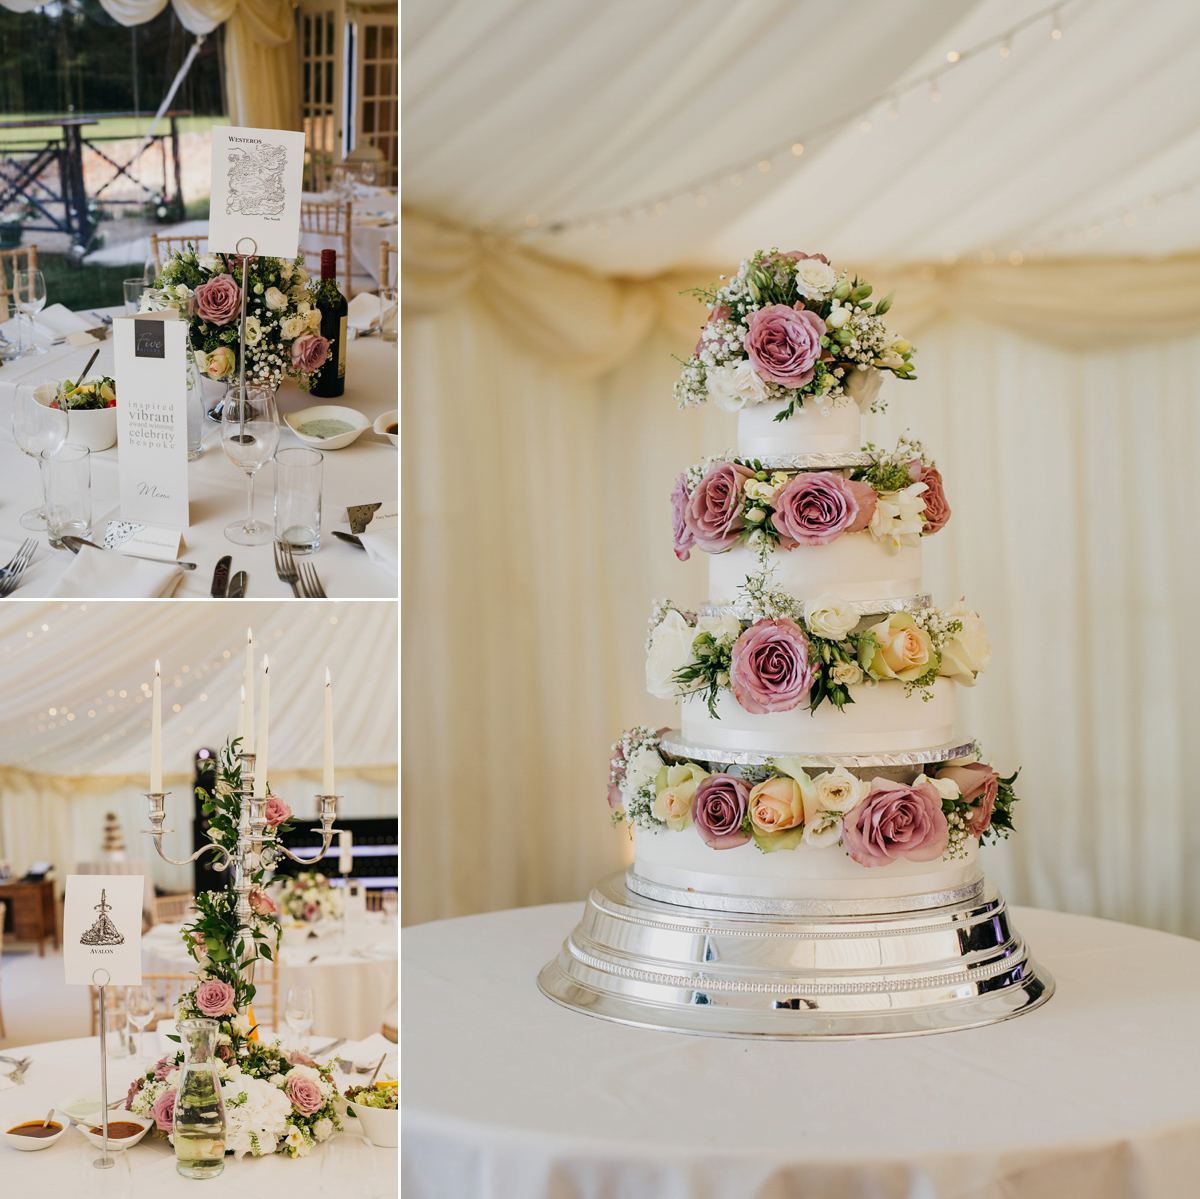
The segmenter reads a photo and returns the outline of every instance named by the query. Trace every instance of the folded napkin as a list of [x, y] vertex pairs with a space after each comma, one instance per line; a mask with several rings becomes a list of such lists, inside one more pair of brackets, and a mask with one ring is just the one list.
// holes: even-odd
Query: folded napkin
[[[100, 324], [94, 317], [81, 315], [73, 312], [61, 304], [57, 303], [49, 306], [36, 315], [34, 322], [35, 333], [39, 335], [38, 340], [52, 341], [63, 338], [72, 333], [84, 332]], [[7, 337], [15, 337], [17, 333], [16, 317], [0, 327]]]
[[358, 536], [372, 563], [394, 577], [398, 578], [398, 530], [393, 528], [376, 532], [365, 531]]
[[48, 598], [102, 599], [111, 598], [165, 598], [172, 595], [183, 576], [183, 569], [173, 563], [160, 563], [134, 558], [115, 552], [100, 552], [84, 548], [80, 550], [57, 583], [47, 594]]
[[355, 295], [348, 303], [348, 311], [347, 320], [348, 326], [361, 332], [378, 326], [380, 317], [380, 301], [378, 295], [366, 291]]

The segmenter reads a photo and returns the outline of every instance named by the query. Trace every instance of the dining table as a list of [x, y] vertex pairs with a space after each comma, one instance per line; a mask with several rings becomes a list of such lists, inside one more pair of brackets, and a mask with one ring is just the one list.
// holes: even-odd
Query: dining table
[[[52, 332], [35, 325], [34, 340], [48, 352], [14, 359], [0, 364], [0, 565], [10, 560], [29, 536], [37, 542], [33, 557], [12, 598], [50, 598], [75, 556], [67, 549], [51, 549], [46, 531], [29, 533], [20, 524], [20, 516], [43, 498], [38, 464], [18, 448], [11, 431], [16, 385], [79, 377], [98, 348], [89, 378], [114, 372], [112, 333], [97, 344], [78, 346], [55, 342]], [[398, 588], [394, 555], [389, 562], [333, 535], [334, 530], [353, 535], [347, 508], [376, 504], [394, 506], [398, 487], [397, 449], [392, 439], [369, 428], [344, 449], [324, 450], [320, 547], [308, 558], [329, 598], [396, 598]], [[230, 543], [224, 527], [246, 513], [246, 475], [223, 452], [220, 423], [205, 419], [200, 457], [188, 463], [189, 525], [183, 532], [179, 560], [195, 563], [196, 569], [183, 571], [173, 598], [210, 596], [217, 562], [230, 555], [229, 575], [247, 572], [246, 598], [274, 598], [294, 595], [291, 586], [277, 576], [272, 543], [247, 547]], [[281, 448], [303, 444], [286, 422], [286, 415], [326, 402], [356, 410], [369, 422], [397, 408], [397, 345], [375, 335], [357, 337], [348, 343], [345, 393], [330, 402], [306, 395], [293, 380], [285, 379], [277, 395]], [[109, 520], [119, 519], [118, 446], [90, 454], [92, 540], [101, 541]], [[256, 474], [254, 510], [258, 519], [269, 524], [273, 518], [273, 469], [269, 463]], [[205, 407], [210, 410], [224, 393], [223, 385], [205, 381]], [[104, 316], [123, 316], [124, 308], [99, 308], [84, 314], [97, 327]]]
[[[394, 246], [398, 244], [398, 198], [395, 193], [383, 188], [355, 184], [350, 198], [352, 202], [351, 234], [352, 274], [355, 279], [370, 279], [375, 285], [380, 282], [380, 248], [385, 241]], [[325, 234], [301, 234], [301, 249], [308, 255], [316, 254], [328, 240]], [[342, 202], [347, 197], [335, 191], [318, 193], [303, 193], [303, 199], [320, 202]]]
[[[117, 1165], [100, 1171], [91, 1164], [101, 1155], [73, 1123], [54, 1143], [34, 1152], [20, 1152], [0, 1136], [0, 1158], [5, 1193], [24, 1196], [65, 1195], [127, 1199], [153, 1195], [157, 1199], [193, 1195], [196, 1182], [178, 1175], [172, 1145], [151, 1132], [132, 1147], [112, 1153]], [[349, 1195], [385, 1199], [398, 1193], [398, 1150], [376, 1146], [363, 1138], [360, 1123], [349, 1114], [342, 1118], [343, 1129], [302, 1157], [227, 1157], [217, 1185], [220, 1194], [255, 1199], [273, 1193], [342, 1198]], [[84, 1093], [100, 1094], [100, 1044], [97, 1036], [5, 1048], [6, 1057], [30, 1059], [20, 1085], [9, 1080], [10, 1064], [0, 1060], [0, 1132], [27, 1116], [43, 1117], [52, 1108]], [[380, 1077], [397, 1075], [396, 1046], [377, 1034], [366, 1040], [341, 1045], [334, 1052], [347, 1063], [383, 1060]], [[123, 1098], [134, 1077], [151, 1063], [110, 1057], [106, 1064], [109, 1101]], [[334, 1067], [340, 1092], [365, 1081], [366, 1075], [344, 1074]], [[310, 1038], [315, 1048], [331, 1039], [324, 1035]], [[327, 1061], [331, 1055], [317, 1053], [316, 1060]]]

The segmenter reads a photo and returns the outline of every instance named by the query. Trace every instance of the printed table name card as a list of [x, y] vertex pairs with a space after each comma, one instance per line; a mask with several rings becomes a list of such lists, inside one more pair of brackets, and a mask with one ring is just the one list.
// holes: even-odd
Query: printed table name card
[[108, 973], [108, 983], [116, 985], [141, 985], [141, 938], [144, 877], [140, 875], [69, 875], [66, 881], [63, 920], [63, 944], [65, 980], [68, 984], [92, 984], [95, 971], [101, 968]]
[[115, 370], [117, 385], [118, 460], [120, 480], [120, 513], [122, 521], [178, 529], [188, 528], [187, 446], [186, 325], [174, 310], [116, 319], [113, 326]]
[[210, 213], [207, 249], [215, 253], [237, 253], [240, 238], [254, 238], [256, 250], [244, 245], [240, 251], [291, 259], [298, 251], [305, 134], [283, 130], [214, 126], [212, 132]]

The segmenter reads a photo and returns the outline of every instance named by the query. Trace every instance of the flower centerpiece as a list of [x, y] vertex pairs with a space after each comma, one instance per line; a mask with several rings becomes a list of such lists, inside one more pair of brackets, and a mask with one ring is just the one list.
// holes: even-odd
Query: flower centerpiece
[[297, 921], [308, 923], [341, 918], [343, 912], [343, 898], [340, 890], [333, 888], [325, 875], [314, 871], [301, 871], [293, 878], [286, 880], [278, 900], [279, 909], [283, 915]]
[[[319, 334], [320, 316], [309, 290], [310, 278], [300, 254], [293, 260], [261, 256], [251, 259], [246, 281], [245, 381], [278, 389], [285, 375], [295, 378], [304, 391], [310, 388], [312, 375], [327, 359], [331, 343]], [[240, 374], [239, 324], [246, 260], [240, 255], [206, 253], [200, 256], [190, 247], [172, 254], [145, 300], [156, 308], [171, 307], [187, 316], [189, 345], [198, 369], [210, 379], [234, 381]]]

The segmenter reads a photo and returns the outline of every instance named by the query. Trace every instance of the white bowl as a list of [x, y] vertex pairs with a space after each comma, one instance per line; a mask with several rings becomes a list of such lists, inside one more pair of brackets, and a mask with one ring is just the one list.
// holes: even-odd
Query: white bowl
[[78, 1124], [95, 1120], [101, 1116], [102, 1102], [98, 1092], [82, 1092], [64, 1099], [56, 1100], [54, 1105], [56, 1111]]
[[374, 423], [373, 431], [388, 438], [394, 447], [398, 447], [399, 436], [388, 432], [388, 427], [393, 424], [398, 424], [398, 410], [392, 410], [380, 416]]
[[9, 1145], [18, 1150], [27, 1152], [45, 1149], [59, 1140], [70, 1126], [71, 1120], [56, 1109], [52, 1118], [61, 1125], [59, 1132], [52, 1137], [38, 1138], [11, 1134], [8, 1130], [24, 1123], [44, 1121], [46, 1114], [45, 1110], [38, 1112], [24, 1112], [5, 1118], [5, 1137]]
[[[141, 1132], [133, 1136], [119, 1139], [108, 1138], [108, 1151], [119, 1151], [127, 1149], [138, 1143], [156, 1123], [153, 1118], [134, 1114], [126, 1110], [117, 1110], [109, 1113], [109, 1125], [119, 1121], [125, 1121], [141, 1125]], [[79, 1130], [96, 1148], [104, 1148], [104, 1139], [102, 1134], [95, 1134], [90, 1131], [91, 1127], [101, 1127], [101, 1120], [94, 1119], [86, 1123], [79, 1123]]]
[[[68, 443], [86, 446], [89, 451], [96, 452], [110, 448], [117, 443], [117, 411], [115, 407], [87, 410], [68, 410]], [[57, 385], [51, 381], [37, 385], [35, 396], [38, 402], [48, 407], [57, 395]]]
[[399, 1128], [398, 1109], [383, 1109], [364, 1106], [348, 1100], [346, 1105], [359, 1121], [368, 1140], [376, 1147], [393, 1148], [398, 1146]]
[[[285, 421], [298, 438], [306, 444], [323, 451], [341, 449], [353, 443], [363, 431], [371, 427], [371, 423], [359, 411], [336, 405], [320, 405], [285, 415]], [[350, 424], [355, 427], [349, 432], [329, 438], [312, 437], [299, 432], [299, 426], [317, 419], [336, 419]]]

